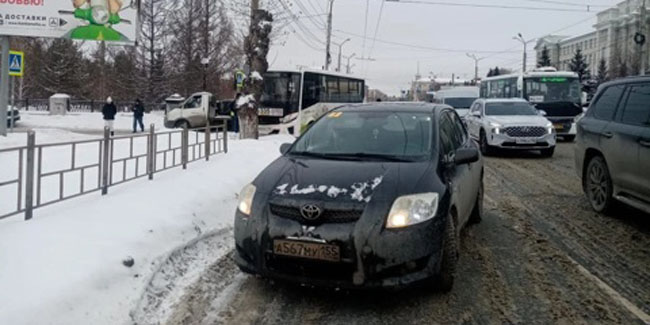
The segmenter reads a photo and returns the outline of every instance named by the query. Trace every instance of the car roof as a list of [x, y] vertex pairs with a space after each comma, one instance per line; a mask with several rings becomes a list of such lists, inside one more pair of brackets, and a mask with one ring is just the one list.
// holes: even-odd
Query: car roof
[[486, 103], [528, 103], [528, 101], [524, 99], [520, 98], [492, 98], [484, 99], [486, 98], [482, 98], [478, 100], [480, 100]]
[[607, 86], [624, 84], [640, 82], [646, 82], [650, 81], [650, 76], [633, 76], [631, 77], [627, 77], [614, 80], [605, 83], [601, 85], [601, 87], [605, 87]]
[[431, 113], [444, 108], [448, 108], [452, 109], [452, 107], [448, 105], [423, 102], [371, 102], [373, 103], [355, 104], [346, 105], [335, 109], [338, 111], [367, 111], [388, 112], [399, 111], [420, 112]]

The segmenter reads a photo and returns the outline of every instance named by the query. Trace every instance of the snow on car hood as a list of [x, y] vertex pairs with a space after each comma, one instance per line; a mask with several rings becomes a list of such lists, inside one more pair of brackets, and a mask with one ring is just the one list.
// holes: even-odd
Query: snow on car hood
[[255, 182], [259, 191], [268, 193], [271, 198], [296, 198], [302, 200], [306, 199], [322, 201], [333, 201], [357, 203], [367, 203], [373, 200], [384, 200], [393, 201], [398, 193], [412, 191], [418, 184], [421, 178], [431, 165], [430, 161], [405, 163], [397, 162], [328, 160], [322, 159], [302, 159], [286, 157], [281, 157], [263, 171]]
[[541, 116], [533, 115], [527, 116], [491, 116], [487, 117], [488, 122], [498, 123], [504, 126], [540, 126], [544, 127], [550, 123], [545, 117]]

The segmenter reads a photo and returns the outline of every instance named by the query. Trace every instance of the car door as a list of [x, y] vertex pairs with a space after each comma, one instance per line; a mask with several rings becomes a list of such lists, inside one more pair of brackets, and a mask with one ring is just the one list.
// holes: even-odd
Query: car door
[[202, 126], [205, 122], [205, 115], [202, 104], [202, 95], [195, 95], [185, 102], [183, 106], [182, 113], [182, 118], [190, 123], [190, 127]]
[[452, 196], [452, 203], [456, 208], [458, 220], [458, 225], [462, 225], [466, 222], [467, 214], [467, 208], [464, 203], [467, 199], [466, 196], [465, 187], [467, 184], [467, 176], [469, 173], [469, 169], [468, 165], [454, 165], [450, 163], [453, 159], [455, 151], [460, 147], [456, 127], [450, 111], [446, 110], [441, 113], [440, 120], [440, 137], [442, 160], [445, 165], [445, 177], [450, 189]]
[[[479, 181], [481, 172], [477, 163], [473, 163], [456, 166], [457, 171], [461, 173], [460, 178], [460, 203], [458, 209], [462, 224], [466, 223], [473, 209], [478, 191]], [[450, 115], [454, 126], [454, 136], [452, 144], [455, 150], [462, 148], [477, 148], [469, 138], [468, 133], [457, 113], [450, 111], [448, 114]]]
[[[612, 119], [604, 125], [603, 129], [600, 134], [600, 149], [604, 156], [608, 166], [609, 172], [615, 187], [615, 194], [620, 191], [629, 192], [635, 188], [636, 179], [636, 162], [638, 158], [639, 143], [638, 142], [641, 135], [642, 127], [637, 124], [641, 121], [635, 121], [639, 104], [640, 106], [645, 104], [637, 102], [643, 98], [631, 93], [630, 91], [638, 88], [627, 87], [620, 101]], [[598, 110], [593, 113], [598, 114]]]
[[648, 138], [646, 134], [650, 128], [650, 82], [638, 83], [629, 85], [625, 100], [614, 122], [607, 126], [605, 130], [614, 133], [612, 146], [616, 146], [613, 153], [620, 156], [612, 157], [615, 161], [617, 170], [611, 171], [618, 173], [621, 190], [638, 197], [648, 199], [644, 196], [650, 196], [650, 159]]
[[479, 130], [481, 129], [478, 127], [479, 123], [478, 119], [475, 115], [480, 113], [481, 102], [475, 102], [471, 107], [469, 112], [466, 118], [468, 130], [469, 133], [472, 138], [478, 139], [479, 135], [478, 129]]

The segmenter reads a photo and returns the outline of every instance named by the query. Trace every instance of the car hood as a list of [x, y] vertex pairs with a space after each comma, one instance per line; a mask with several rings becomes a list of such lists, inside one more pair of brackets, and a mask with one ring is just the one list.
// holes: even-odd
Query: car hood
[[550, 122], [543, 116], [530, 115], [528, 116], [490, 116], [487, 118], [489, 122], [497, 123], [506, 126], [541, 126], [545, 127]]
[[302, 158], [284, 156], [277, 159], [261, 173], [255, 181], [259, 193], [264, 193], [271, 199], [287, 199], [346, 202], [353, 203], [367, 203], [371, 201], [393, 201], [398, 195], [409, 194], [425, 190], [421, 187], [430, 186], [433, 182], [422, 182], [423, 176], [433, 169], [431, 161], [413, 162], [350, 161]]

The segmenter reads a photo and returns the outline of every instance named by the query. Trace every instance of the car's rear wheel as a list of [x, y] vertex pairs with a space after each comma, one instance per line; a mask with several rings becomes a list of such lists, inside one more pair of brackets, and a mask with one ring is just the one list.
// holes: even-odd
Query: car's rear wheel
[[190, 127], [190, 126], [189, 122], [185, 120], [181, 120], [181, 121], [176, 122], [175, 127], [178, 128], [185, 129], [189, 129]]
[[435, 288], [443, 292], [449, 292], [453, 287], [454, 280], [456, 273], [458, 258], [458, 248], [456, 231], [454, 223], [451, 215], [448, 215], [443, 240], [440, 271], [438, 275], [433, 278]]
[[473, 224], [477, 224], [481, 222], [483, 213], [484, 186], [482, 176], [481, 179], [478, 194], [477, 193], [477, 198], [475, 202], [474, 207], [471, 214], [469, 218], [469, 223]]
[[491, 155], [493, 152], [493, 148], [488, 144], [487, 137], [484, 130], [480, 130], [480, 139], [479, 143], [482, 154], [486, 156]]
[[540, 150], [542, 156], [545, 157], [549, 158], [553, 156], [555, 148], [556, 147], [553, 147], [549, 148]]
[[603, 157], [599, 156], [594, 156], [589, 162], [585, 171], [583, 184], [586, 195], [593, 209], [598, 212], [606, 213], [613, 203], [613, 187], [611, 177], [606, 163]]

